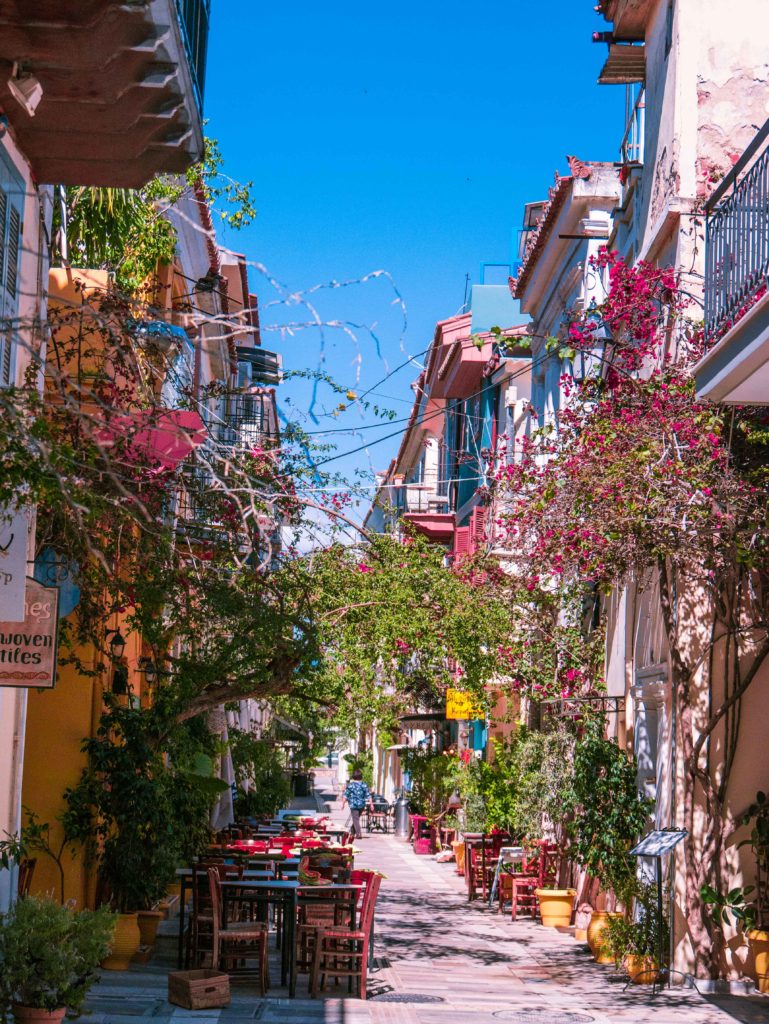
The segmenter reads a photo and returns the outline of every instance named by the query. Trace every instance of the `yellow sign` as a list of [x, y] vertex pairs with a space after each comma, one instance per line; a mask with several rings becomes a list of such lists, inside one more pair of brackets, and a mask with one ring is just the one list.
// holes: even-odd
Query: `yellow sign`
[[446, 689], [446, 719], [465, 720], [482, 719], [486, 716], [474, 701], [473, 695], [466, 691], [454, 689]]

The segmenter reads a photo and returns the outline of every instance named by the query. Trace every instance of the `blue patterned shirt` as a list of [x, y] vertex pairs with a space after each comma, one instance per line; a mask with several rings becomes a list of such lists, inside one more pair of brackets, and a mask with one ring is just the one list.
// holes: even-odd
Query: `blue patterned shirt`
[[360, 780], [351, 780], [347, 785], [344, 794], [350, 808], [356, 810], [363, 810], [367, 805], [372, 797], [369, 788], [366, 783]]

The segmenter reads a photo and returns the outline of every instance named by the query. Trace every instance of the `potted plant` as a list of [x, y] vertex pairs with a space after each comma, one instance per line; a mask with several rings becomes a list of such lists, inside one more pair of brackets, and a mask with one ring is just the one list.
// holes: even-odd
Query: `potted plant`
[[[191, 774], [169, 769], [153, 741], [152, 722], [146, 710], [121, 706], [110, 699], [95, 736], [83, 743], [90, 760], [77, 787], [65, 794], [69, 803], [89, 804], [92, 813], [93, 847], [98, 860], [100, 880], [113, 909], [119, 912], [112, 951], [102, 965], [108, 970], [126, 970], [142, 942], [138, 914], [145, 916], [145, 927], [156, 928], [160, 915], [155, 909], [174, 879], [177, 863], [190, 855], [189, 842], [205, 835], [205, 812], [210, 799], [191, 782]], [[145, 938], [154, 939], [150, 931], [145, 931]]]
[[754, 802], [741, 819], [741, 824], [750, 828], [750, 835], [740, 843], [738, 847], [749, 846], [755, 858], [756, 870], [756, 886], [734, 887], [726, 893], [719, 893], [710, 885], [702, 886], [700, 893], [703, 902], [710, 907], [716, 926], [720, 928], [733, 918], [735, 926], [743, 929], [750, 948], [755, 968], [756, 986], [761, 993], [769, 993], [769, 800], [766, 793], [759, 791]]
[[571, 919], [577, 894], [577, 890], [573, 888], [537, 888], [535, 892], [538, 899], [542, 924], [547, 927], [569, 927]]
[[97, 979], [96, 968], [109, 949], [114, 927], [114, 915], [107, 909], [76, 911], [51, 899], [30, 896], [19, 900], [8, 914], [0, 918], [0, 1008], [5, 1014], [10, 1006], [18, 1024], [37, 1024], [60, 1021], [66, 1012], [77, 1015], [91, 986]]
[[652, 802], [638, 794], [637, 766], [614, 741], [604, 736], [605, 721], [601, 715], [587, 722], [582, 736], [575, 745], [573, 776], [574, 813], [569, 825], [573, 855], [602, 886], [607, 894], [607, 909], [593, 912], [587, 931], [588, 944], [597, 962], [612, 963], [613, 956], [605, 941], [605, 934], [610, 922], [624, 916], [617, 908], [618, 899], [627, 906], [636, 889], [636, 862], [627, 852], [646, 829]]
[[657, 888], [655, 884], [636, 881], [632, 901], [628, 896], [628, 915], [616, 915], [608, 921], [602, 940], [616, 964], [623, 966], [632, 984], [652, 984], [658, 979], [661, 966], [660, 951], [664, 962], [667, 955], [668, 939], [668, 927], [665, 915], [660, 922], [657, 903]]

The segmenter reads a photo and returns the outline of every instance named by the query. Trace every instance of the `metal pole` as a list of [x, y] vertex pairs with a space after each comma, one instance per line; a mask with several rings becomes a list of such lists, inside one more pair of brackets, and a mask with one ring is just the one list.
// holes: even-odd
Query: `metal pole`
[[[663, 906], [662, 883], [662, 871], [661, 856], [656, 856], [655, 861], [657, 892], [658, 932], [658, 962], [659, 978], [663, 978], [663, 937], [664, 923]], [[668, 983], [670, 983], [670, 973], [668, 970]]]

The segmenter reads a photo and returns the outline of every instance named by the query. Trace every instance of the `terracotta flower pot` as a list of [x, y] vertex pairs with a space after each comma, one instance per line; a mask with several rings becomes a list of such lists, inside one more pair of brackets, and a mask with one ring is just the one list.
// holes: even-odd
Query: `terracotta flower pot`
[[137, 917], [142, 946], [147, 946], [154, 947], [155, 943], [157, 930], [160, 923], [164, 916], [163, 912], [158, 910], [147, 910], [143, 911], [139, 911]]
[[539, 901], [542, 924], [547, 927], [566, 927], [570, 925], [574, 904], [577, 894], [576, 889], [536, 889], [535, 893]]
[[587, 929], [587, 943], [597, 963], [604, 964], [614, 964], [614, 958], [610, 951], [605, 933], [610, 919], [618, 919], [623, 917], [623, 913], [594, 911], [591, 916], [590, 922]]
[[103, 969], [124, 971], [129, 969], [131, 960], [138, 950], [141, 942], [137, 913], [118, 915], [110, 955], [100, 964]]
[[657, 962], [654, 957], [646, 955], [635, 955], [627, 954], [624, 959], [624, 965], [632, 984], [640, 985], [643, 984], [653, 984], [657, 979], [659, 970]]
[[17, 1024], [59, 1024], [63, 1019], [66, 1012], [66, 1007], [62, 1007], [51, 1011], [39, 1008], [26, 1006], [14, 1003], [12, 1006], [13, 1017]]
[[769, 993], [769, 931], [757, 929], [751, 929], [747, 931], [747, 936], [755, 964], [756, 988], [762, 993]]

